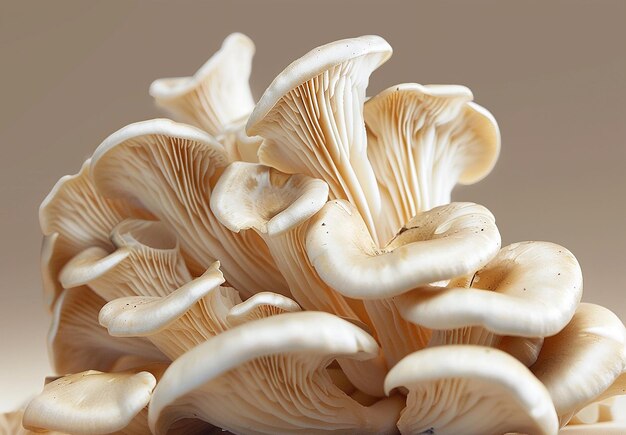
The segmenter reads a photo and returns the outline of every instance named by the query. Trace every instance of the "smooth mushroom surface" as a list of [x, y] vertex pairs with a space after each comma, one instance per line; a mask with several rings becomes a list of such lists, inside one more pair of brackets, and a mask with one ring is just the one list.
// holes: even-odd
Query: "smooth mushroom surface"
[[519, 242], [501, 248], [502, 239], [493, 214], [485, 206], [451, 199], [455, 185], [476, 183], [490, 173], [500, 153], [500, 130], [491, 112], [475, 103], [470, 88], [458, 85], [399, 84], [368, 98], [366, 92], [371, 74], [391, 57], [392, 49], [382, 37], [370, 35], [340, 40], [316, 47], [283, 69], [255, 104], [249, 84], [255, 46], [247, 36], [234, 32], [193, 76], [155, 80], [149, 90], [156, 103], [176, 118], [134, 122], [107, 136], [75, 175], [61, 177], [41, 204], [39, 217], [43, 238], [40, 261], [45, 303], [53, 315], [47, 343], [53, 368], [43, 390], [26, 408], [21, 428], [22, 411], [0, 415], [0, 433], [128, 434], [179, 435], [224, 433], [241, 434], [460, 434], [465, 435], [626, 433], [626, 327], [609, 309], [582, 302], [582, 269], [572, 252], [551, 242]]
[[106, 434], [122, 430], [129, 425], [132, 421], [149, 402], [156, 383], [155, 377], [150, 372], [128, 373], [104, 373], [92, 370], [62, 377], [46, 385], [42, 393], [30, 402], [24, 413], [23, 421], [24, 427], [35, 431], [50, 430], [79, 435], [86, 434]]

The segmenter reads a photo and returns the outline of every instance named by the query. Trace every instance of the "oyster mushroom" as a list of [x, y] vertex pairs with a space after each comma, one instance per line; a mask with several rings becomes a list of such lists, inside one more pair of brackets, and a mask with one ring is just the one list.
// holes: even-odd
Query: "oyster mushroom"
[[149, 92], [157, 104], [173, 114], [175, 119], [199, 127], [214, 136], [221, 134], [227, 127], [249, 115], [255, 104], [248, 84], [255, 47], [252, 41], [246, 36], [240, 33], [233, 33], [225, 39], [220, 49], [191, 77], [167, 78], [155, 80], [151, 85]]
[[423, 284], [449, 279], [466, 274], [483, 266], [495, 256], [500, 247], [500, 237], [493, 215], [484, 207], [471, 203], [454, 203], [425, 212], [412, 218], [384, 248], [379, 248], [369, 235], [362, 219], [354, 206], [344, 201], [330, 201], [314, 218], [307, 233], [306, 248], [309, 259], [322, 279], [340, 293], [348, 297], [363, 299], [380, 299], [396, 296]]
[[[323, 282], [317, 274], [308, 259], [304, 245], [310, 218], [324, 206], [328, 197], [328, 185], [323, 181], [299, 174], [289, 175], [263, 165], [237, 162], [228, 166], [215, 187], [210, 206], [220, 222], [234, 232], [252, 229], [258, 233], [266, 243], [277, 265], [288, 283], [291, 294], [304, 309], [326, 311], [348, 319], [357, 319], [369, 325], [370, 321], [361, 301], [345, 298]], [[350, 360], [341, 359], [341, 364], [355, 385], [374, 396], [382, 395], [382, 384], [386, 370], [381, 359], [370, 360], [365, 367]]]
[[[566, 424], [576, 413], [593, 401], [614, 395], [626, 393], [626, 376], [619, 377], [626, 369], [626, 330], [619, 318], [609, 310], [598, 305], [582, 303], [578, 307], [571, 321], [562, 331], [551, 337], [546, 338], [538, 359], [531, 369], [537, 378], [545, 385], [551, 395], [562, 425]], [[616, 383], [618, 388], [610, 388]]]
[[198, 418], [225, 429], [241, 434], [264, 433], [269, 434], [302, 431], [313, 433], [331, 430], [356, 433], [394, 433], [396, 420], [404, 401], [397, 397], [383, 399], [368, 407], [361, 405], [336, 386], [325, 368], [336, 357], [363, 359], [375, 358], [378, 353], [378, 346], [373, 338], [356, 326], [330, 314], [318, 312], [294, 312], [264, 318], [240, 325], [209, 340], [178, 358], [167, 370], [155, 390], [149, 409], [149, 425], [154, 434], [164, 434], [175, 421], [186, 418]]
[[545, 242], [524, 242], [510, 245], [500, 250], [496, 257], [475, 274], [470, 288], [445, 288], [433, 286], [420, 288], [396, 297], [400, 311], [405, 319], [434, 329], [451, 329], [472, 326], [480, 326], [496, 334], [526, 337], [544, 337], [556, 334], [567, 325], [574, 313], [582, 295], [582, 273], [576, 258], [566, 249], [556, 244]]
[[264, 243], [254, 232], [236, 234], [223, 227], [215, 218], [209, 207], [212, 188], [227, 162], [227, 157], [223, 146], [205, 133], [193, 127], [166, 120], [152, 120], [129, 125], [109, 136], [95, 151], [92, 164], [95, 183], [99, 191], [109, 197], [120, 197], [140, 201], [163, 222], [175, 231], [179, 238], [186, 263], [193, 275], [198, 276], [219, 258], [226, 280], [246, 297], [263, 290], [288, 294], [287, 286], [271, 258]]
[[498, 157], [500, 146], [500, 134], [496, 121], [487, 110], [471, 102], [473, 95], [467, 87], [455, 85], [421, 85], [413, 82], [390, 87], [367, 101], [364, 107], [364, 114], [367, 130], [367, 152], [379, 185], [384, 209], [376, 221], [376, 227], [383, 241], [387, 241], [410, 219], [419, 213], [450, 202], [450, 194], [456, 183], [471, 184], [483, 178], [491, 171]]
[[470, 345], [451, 345], [425, 349], [407, 356], [391, 369], [385, 381], [385, 389], [388, 393], [397, 388], [408, 389], [407, 404], [398, 422], [398, 427], [402, 433], [412, 434], [423, 433], [448, 434], [469, 433], [498, 435], [511, 432], [533, 434], [555, 434], [558, 429], [558, 419], [548, 391], [523, 364], [511, 356], [499, 350]]
[[95, 435], [123, 431], [148, 403], [156, 383], [155, 377], [147, 371], [136, 373], [104, 373], [96, 371], [87, 371], [62, 377], [46, 385], [42, 393], [31, 401], [24, 412], [23, 423], [25, 428], [36, 431], [50, 430], [80, 435], [84, 434]]
[[75, 373], [91, 369], [106, 371], [112, 370], [124, 358], [130, 355], [135, 357], [141, 364], [157, 361], [168, 361], [167, 357], [147, 340], [142, 338], [122, 339], [111, 336], [98, 323], [98, 316], [99, 312], [106, 302], [92, 291], [84, 287], [65, 290], [58, 299], [53, 310], [53, 317], [48, 336], [48, 351], [52, 365], [59, 374]]
[[359, 210], [372, 236], [376, 240], [374, 220], [380, 210], [380, 197], [371, 165], [367, 157], [367, 142], [362, 110], [370, 74], [391, 56], [392, 49], [385, 40], [377, 36], [364, 36], [338, 41], [316, 48], [291, 64], [272, 82], [255, 107], [248, 120], [246, 130], [248, 134], [262, 136], [264, 140], [259, 150], [259, 162], [290, 174], [304, 174], [327, 181], [331, 198], [347, 199]]

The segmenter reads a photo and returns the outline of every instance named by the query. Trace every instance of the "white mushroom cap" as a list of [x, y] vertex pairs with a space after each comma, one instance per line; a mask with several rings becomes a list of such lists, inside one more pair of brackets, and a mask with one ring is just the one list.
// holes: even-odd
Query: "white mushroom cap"
[[[602, 397], [606, 397], [606, 393], [620, 376], [626, 367], [625, 345], [626, 341], [626, 329], [618, 317], [609, 310], [597, 305], [581, 303], [570, 323], [557, 335], [546, 338], [537, 362], [531, 367], [532, 372], [542, 381], [550, 393], [562, 424], [566, 423], [575, 414], [589, 403]], [[621, 389], [613, 389], [612, 394], [624, 394], [626, 386], [623, 384]]]
[[182, 252], [192, 274], [199, 277], [214, 261], [219, 259], [226, 279], [246, 297], [262, 290], [268, 290], [288, 295], [287, 286], [260, 237], [254, 232], [233, 233], [219, 223], [210, 210], [211, 190], [228, 160], [223, 146], [199, 129], [167, 120], [152, 120], [129, 125], [112, 134], [98, 147], [93, 158], [93, 175], [97, 188], [107, 196], [134, 198], [142, 203], [164, 223], [173, 229], [179, 238]]
[[479, 181], [491, 171], [498, 157], [500, 146], [500, 133], [496, 121], [487, 110], [471, 102], [473, 95], [467, 87], [455, 85], [420, 85], [413, 82], [390, 87], [367, 101], [364, 107], [364, 114], [368, 135], [368, 155], [377, 178], [383, 200], [383, 211], [377, 220], [377, 229], [386, 235], [381, 239], [386, 240], [398, 230], [402, 224], [418, 213], [450, 202], [450, 195], [455, 183], [469, 184]]
[[220, 50], [213, 55], [192, 77], [168, 78], [156, 80], [150, 86], [150, 95], [154, 97], [157, 104], [166, 109], [180, 120], [194, 125], [214, 135], [222, 132], [227, 125], [246, 116], [252, 111], [254, 104], [248, 82], [255, 48], [253, 42], [246, 36], [240, 33], [233, 33], [225, 39]]
[[362, 111], [362, 107], [370, 74], [390, 57], [392, 49], [385, 40], [377, 36], [363, 36], [333, 42], [317, 48], [295, 61], [277, 76], [258, 102], [248, 121], [246, 129], [248, 134], [261, 136], [265, 139], [259, 150], [259, 161], [287, 173], [299, 173], [322, 179], [329, 184], [331, 197], [346, 199], [354, 204], [362, 215], [373, 237], [377, 236], [372, 222], [380, 209], [380, 197], [375, 177], [367, 157], [367, 143]]
[[294, 228], [308, 219], [322, 208], [328, 197], [328, 185], [323, 181], [299, 174], [295, 175], [288, 175], [269, 167], [251, 163], [235, 162], [228, 166], [215, 186], [211, 200], [211, 209], [219, 221], [232, 231], [237, 232], [251, 228], [270, 237], [279, 235]]
[[148, 336], [160, 331], [179, 318], [203, 297], [224, 282], [223, 276], [219, 269], [219, 262], [215, 262], [201, 277], [186, 284], [164, 297], [154, 296], [132, 296], [115, 299], [105, 305], [99, 313], [99, 323], [107, 329], [112, 336], [127, 337]]
[[98, 324], [98, 313], [107, 302], [85, 287], [79, 287], [64, 291], [58, 299], [54, 307], [52, 320], [48, 336], [48, 351], [52, 365], [58, 373], [75, 373], [90, 369], [105, 371], [112, 370], [121, 359], [130, 356], [135, 356], [137, 361], [144, 363], [155, 361], [168, 361], [167, 357], [145, 338], [134, 338], [124, 339], [110, 336], [107, 331]]
[[452, 345], [425, 349], [411, 354], [398, 363], [389, 373], [385, 382], [385, 389], [388, 393], [397, 388], [404, 388], [408, 390], [407, 404], [398, 423], [398, 427], [402, 433], [435, 433], [439, 435], [466, 433], [471, 427], [471, 432], [488, 435], [515, 432], [533, 434], [555, 434], [558, 429], [558, 420], [548, 392], [526, 367], [510, 355], [494, 349], [470, 345]]
[[464, 275], [485, 265], [500, 249], [500, 236], [492, 214], [484, 207], [471, 203], [454, 203], [436, 208], [416, 216], [407, 223], [393, 240], [383, 249], [378, 248], [367, 232], [367, 228], [355, 207], [345, 201], [335, 200], [328, 203], [311, 221], [306, 240], [306, 249], [311, 262], [323, 280], [341, 294], [349, 297], [363, 299], [378, 299], [395, 296], [421, 285]]
[[46, 385], [42, 393], [30, 402], [25, 411], [23, 422], [25, 427], [34, 430], [52, 430], [74, 434], [106, 434], [124, 429], [150, 401], [151, 393], [156, 384], [156, 380], [150, 372], [130, 373], [104, 373], [96, 371], [87, 371], [63, 377]]
[[297, 312], [283, 314], [249, 322], [225, 332], [201, 344], [179, 358], [169, 367], [155, 390], [149, 411], [150, 429], [156, 434], [163, 434], [174, 421], [190, 417], [196, 417], [228, 430], [243, 434], [262, 433], [283, 433], [303, 430], [312, 433], [321, 430], [337, 430], [355, 433], [385, 433], [393, 429], [403, 400], [386, 399], [367, 409], [352, 399], [334, 384], [325, 368], [334, 359], [341, 356], [362, 360], [373, 358], [378, 354], [378, 346], [373, 338], [356, 326], [330, 314], [317, 312]]
[[267, 292], [261, 292], [251, 297], [245, 301], [231, 308], [227, 316], [227, 320], [230, 325], [234, 327], [254, 320], [279, 314], [286, 312], [297, 312], [302, 310], [296, 302], [289, 298], [275, 293]]
[[435, 329], [451, 329], [472, 326], [481, 326], [497, 334], [527, 337], [543, 337], [556, 334], [570, 321], [582, 296], [582, 273], [576, 258], [566, 249], [556, 244], [545, 242], [521, 242], [504, 247], [493, 260], [475, 274], [471, 288], [456, 288], [424, 287], [399, 296], [396, 300], [403, 317], [408, 320]]

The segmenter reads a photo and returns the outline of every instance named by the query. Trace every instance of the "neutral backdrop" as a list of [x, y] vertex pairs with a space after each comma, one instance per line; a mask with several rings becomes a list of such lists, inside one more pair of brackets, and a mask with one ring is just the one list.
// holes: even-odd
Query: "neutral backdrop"
[[50, 374], [45, 341], [49, 319], [43, 304], [38, 265], [40, 234], [37, 218], [37, 206], [59, 177], [75, 172], [105, 136], [126, 124], [160, 115], [146, 92], [151, 81], [158, 77], [190, 75], [220, 46], [223, 37], [236, 30], [250, 35], [257, 45], [252, 84], [256, 98], [287, 64], [315, 46], [337, 39], [365, 34], [380, 34], [394, 47], [395, 55], [371, 77], [370, 94], [402, 82], [467, 84], [473, 91], [477, 102], [494, 113], [502, 130], [502, 154], [494, 172], [480, 184], [456, 190], [455, 198], [482, 203], [494, 212], [505, 243], [526, 240], [548, 240], [567, 246], [579, 258], [585, 277], [585, 300], [607, 305], [626, 320], [626, 233], [625, 229], [626, 159], [626, 1], [384, 1], [246, 1], [214, 2], [115, 1], [99, 2], [65, 1], [41, 2], [0, 0], [0, 224], [0, 411], [16, 407], [40, 389], [45, 375]]

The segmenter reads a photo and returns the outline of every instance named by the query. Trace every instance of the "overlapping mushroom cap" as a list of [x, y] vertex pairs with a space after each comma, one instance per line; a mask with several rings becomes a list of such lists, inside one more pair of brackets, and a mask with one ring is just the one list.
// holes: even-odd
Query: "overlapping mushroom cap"
[[[24, 411], [23, 424], [29, 430], [84, 434], [117, 433], [210, 433], [224, 429], [238, 434], [319, 433], [553, 434], [571, 421], [565, 432], [584, 433], [590, 422], [626, 432], [624, 423], [608, 422], [618, 405], [595, 402], [626, 393], [626, 330], [620, 320], [604, 307], [581, 303], [582, 275], [575, 257], [566, 249], [548, 242], [522, 242], [503, 247], [493, 214], [480, 204], [450, 201], [453, 186], [473, 183], [488, 175], [500, 152], [500, 132], [491, 113], [474, 103], [471, 91], [463, 86], [404, 84], [394, 86], [367, 100], [369, 75], [391, 57], [391, 46], [377, 35], [338, 41], [316, 48], [291, 64], [274, 80], [255, 107], [248, 84], [254, 45], [242, 34], [233, 34], [224, 41], [222, 48], [191, 77], [156, 80], [149, 92], [176, 120], [158, 119], [130, 124], [106, 138], [76, 175], [61, 178], [39, 209], [44, 239], [41, 262], [47, 301], [54, 316], [49, 336], [50, 355], [60, 377], [49, 383]], [[13, 427], [21, 412], [0, 418], [0, 426]]]

